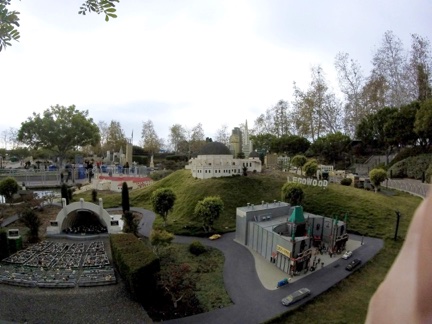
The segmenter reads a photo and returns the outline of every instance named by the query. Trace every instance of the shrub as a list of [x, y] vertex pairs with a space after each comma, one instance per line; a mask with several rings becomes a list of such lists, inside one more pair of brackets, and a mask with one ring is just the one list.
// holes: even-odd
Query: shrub
[[350, 178], [343, 178], [340, 182], [340, 184], [346, 186], [350, 186], [352, 183], [352, 179]]
[[200, 255], [201, 254], [206, 252], [206, 248], [203, 246], [201, 242], [197, 241], [193, 241], [189, 246], [189, 251], [196, 256]]

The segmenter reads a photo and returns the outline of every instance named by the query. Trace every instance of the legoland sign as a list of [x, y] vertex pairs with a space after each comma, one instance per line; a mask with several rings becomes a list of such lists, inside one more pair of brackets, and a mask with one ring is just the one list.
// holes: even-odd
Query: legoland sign
[[328, 180], [319, 180], [311, 178], [293, 177], [289, 177], [288, 175], [287, 180], [288, 182], [299, 183], [299, 184], [315, 186], [322, 187], [327, 187], [328, 185]]

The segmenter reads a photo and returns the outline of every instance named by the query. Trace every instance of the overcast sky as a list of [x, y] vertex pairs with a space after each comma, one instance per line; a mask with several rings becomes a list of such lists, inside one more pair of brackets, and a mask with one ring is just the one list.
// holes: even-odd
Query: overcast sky
[[119, 122], [128, 137], [134, 134], [134, 145], [139, 143], [143, 121], [152, 120], [158, 136], [167, 139], [171, 125], [178, 123], [189, 129], [201, 122], [206, 136], [215, 138], [215, 131], [225, 124], [231, 129], [248, 120], [250, 127], [259, 115], [282, 99], [291, 101], [294, 80], [302, 88], [307, 88], [311, 67], [321, 65], [328, 81], [332, 82], [334, 90], [338, 91], [334, 66], [334, 58], [338, 52], [346, 52], [361, 64], [365, 74], [369, 74], [372, 55], [387, 30], [392, 30], [408, 50], [412, 32], [431, 39], [432, 23], [432, 1], [426, 0], [339, 0], [294, 1], [288, 0], [121, 0], [117, 7], [118, 18], [105, 22], [103, 16], [92, 13], [86, 16], [76, 14], [83, 0], [64, 1], [54, 0], [13, 0], [10, 8], [21, 12], [20, 42], [0, 52], [0, 74], [1, 108], [0, 131], [17, 128], [34, 112], [39, 113], [56, 104], [67, 106], [74, 104], [80, 110], [87, 110], [95, 122], [115, 120]]

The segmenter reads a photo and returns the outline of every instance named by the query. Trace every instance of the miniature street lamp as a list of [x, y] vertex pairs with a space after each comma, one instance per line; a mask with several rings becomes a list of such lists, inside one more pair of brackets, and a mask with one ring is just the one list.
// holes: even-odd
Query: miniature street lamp
[[396, 242], [397, 238], [398, 231], [400, 219], [401, 216], [400, 211], [396, 210], [395, 212], [397, 216], [396, 225], [394, 239]]

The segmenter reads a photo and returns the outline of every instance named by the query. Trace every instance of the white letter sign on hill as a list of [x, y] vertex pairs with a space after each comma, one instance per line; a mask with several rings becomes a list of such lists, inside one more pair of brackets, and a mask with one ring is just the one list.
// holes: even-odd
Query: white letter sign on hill
[[299, 183], [299, 184], [316, 186], [321, 187], [327, 187], [328, 185], [328, 181], [326, 180], [319, 180], [311, 178], [294, 177], [290, 177], [292, 178], [291, 181], [289, 176], [288, 175], [287, 180], [288, 182]]

